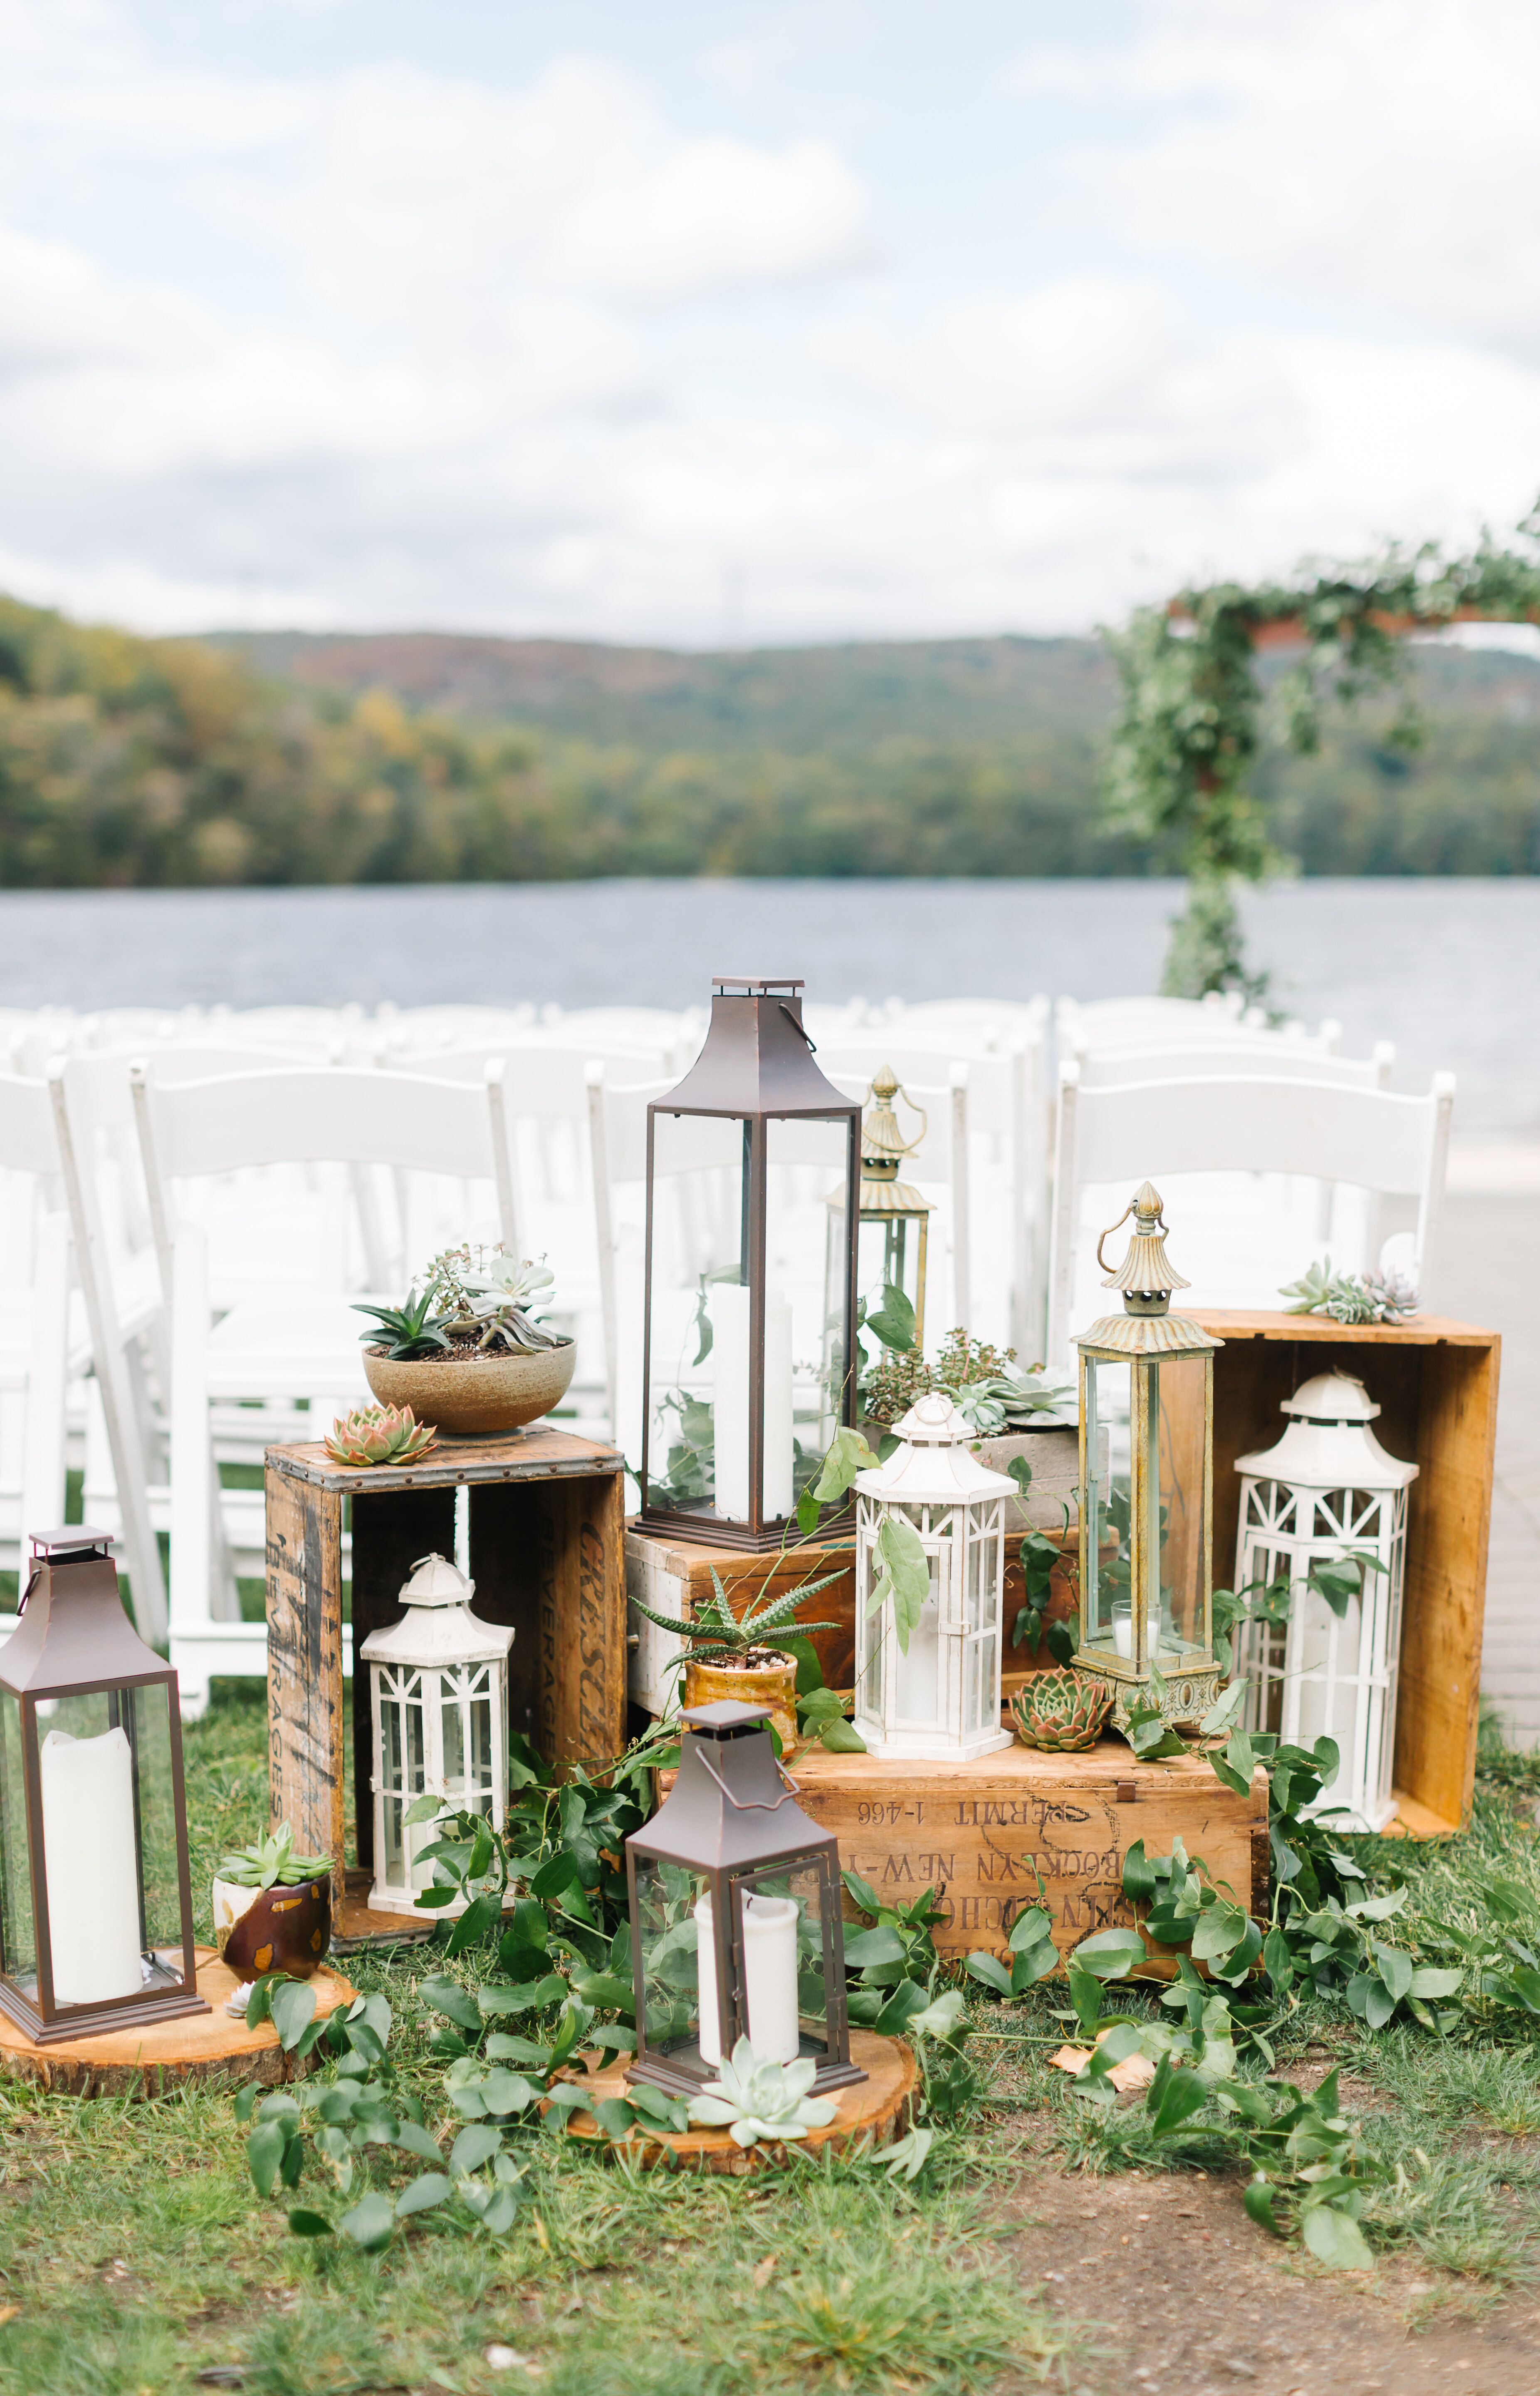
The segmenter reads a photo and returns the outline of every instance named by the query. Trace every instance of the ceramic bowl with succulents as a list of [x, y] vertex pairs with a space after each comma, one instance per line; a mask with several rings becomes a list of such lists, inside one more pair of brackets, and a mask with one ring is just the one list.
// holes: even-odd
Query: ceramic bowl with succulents
[[359, 1306], [373, 1321], [363, 1337], [365, 1375], [382, 1407], [407, 1409], [454, 1436], [486, 1436], [520, 1429], [549, 1413], [566, 1392], [575, 1368], [576, 1348], [573, 1339], [549, 1331], [537, 1317], [552, 1303], [554, 1277], [544, 1262], [519, 1261], [503, 1246], [465, 1244], [435, 1258], [402, 1307]]

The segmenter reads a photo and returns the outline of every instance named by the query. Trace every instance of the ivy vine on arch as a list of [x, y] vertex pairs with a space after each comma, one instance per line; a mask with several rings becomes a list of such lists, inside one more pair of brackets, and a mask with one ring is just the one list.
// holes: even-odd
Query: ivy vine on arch
[[[1108, 829], [1175, 847], [1188, 884], [1186, 912], [1174, 922], [1162, 985], [1168, 994], [1197, 997], [1211, 990], [1236, 990], [1251, 1001], [1265, 997], [1267, 977], [1247, 969], [1237, 896], [1241, 883], [1261, 881], [1288, 864], [1271, 844], [1263, 810], [1247, 783], [1268, 718], [1296, 752], [1318, 747], [1322, 709], [1331, 699], [1347, 704], [1395, 683], [1404, 669], [1403, 637], [1470, 620], [1540, 623], [1540, 505], [1539, 501], [1506, 548], [1485, 534], [1469, 556], [1451, 558], [1431, 543], [1411, 552], [1395, 546], [1355, 568], [1303, 568], [1294, 580], [1249, 587], [1226, 582], [1180, 592], [1163, 606], [1138, 609], [1122, 632], [1107, 634], [1122, 682], [1122, 706], [1107, 760], [1102, 798]], [[1258, 653], [1291, 646], [1302, 652], [1267, 693], [1256, 675]], [[1410, 747], [1418, 738], [1414, 712], [1403, 707], [1388, 737]]]

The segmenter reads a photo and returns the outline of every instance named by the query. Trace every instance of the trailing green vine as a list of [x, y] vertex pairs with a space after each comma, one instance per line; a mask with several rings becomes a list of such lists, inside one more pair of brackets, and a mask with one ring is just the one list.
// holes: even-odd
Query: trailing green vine
[[[1211, 990], [1235, 991], [1253, 1002], [1266, 996], [1266, 977], [1247, 969], [1236, 893], [1240, 883], [1259, 881], [1283, 866], [1248, 779], [1263, 736], [1265, 696], [1255, 667], [1259, 648], [1298, 645], [1303, 651], [1265, 698], [1271, 726], [1296, 752], [1309, 753], [1319, 746], [1322, 710], [1331, 699], [1348, 704], [1396, 682], [1403, 668], [1402, 635], [1440, 631], [1459, 620], [1540, 621], [1540, 512], [1539, 507], [1518, 526], [1515, 548], [1498, 548], [1486, 534], [1468, 557], [1450, 558], [1432, 543], [1411, 552], [1395, 546], [1355, 567], [1302, 571], [1294, 580], [1251, 586], [1223, 583], [1182, 591], [1165, 606], [1138, 609], [1122, 632], [1108, 635], [1123, 690], [1103, 779], [1106, 828], [1173, 849], [1189, 882], [1187, 912], [1175, 923], [1162, 986], [1172, 995], [1197, 997]], [[1390, 732], [1391, 742], [1414, 746], [1420, 735], [1413, 711], [1403, 707]]]

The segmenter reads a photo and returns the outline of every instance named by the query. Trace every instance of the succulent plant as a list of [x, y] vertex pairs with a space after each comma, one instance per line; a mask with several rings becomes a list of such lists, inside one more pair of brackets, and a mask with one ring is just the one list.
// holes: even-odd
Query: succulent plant
[[745, 1603], [741, 1615], [735, 1617], [719, 1574], [712, 1566], [713, 1592], [694, 1617], [661, 1614], [631, 1597], [631, 1609], [680, 1639], [697, 1662], [742, 1664], [758, 1650], [795, 1654], [784, 1646], [785, 1640], [839, 1628], [834, 1622], [798, 1620], [797, 1608], [803, 1602], [842, 1577], [834, 1572], [803, 1583], [778, 1597], [770, 1597], [767, 1585]]
[[746, 2149], [762, 2140], [798, 2140], [810, 2129], [824, 2127], [835, 2118], [838, 2107], [831, 2099], [810, 2096], [817, 2064], [810, 2057], [784, 2064], [757, 2058], [748, 2039], [738, 2039], [730, 2060], [719, 2066], [719, 2076], [689, 2102], [692, 2124], [726, 2127], [735, 2142]]
[[368, 1345], [378, 1348], [392, 1361], [412, 1361], [446, 1351], [449, 1345], [431, 1283], [419, 1294], [414, 1287], [400, 1309], [371, 1303], [355, 1304], [352, 1309], [375, 1319], [359, 1337]]
[[1285, 1311], [1292, 1313], [1318, 1313], [1342, 1324], [1401, 1324], [1417, 1314], [1420, 1298], [1412, 1276], [1391, 1266], [1361, 1273], [1332, 1271], [1330, 1257], [1312, 1264], [1297, 1282], [1284, 1285], [1280, 1293], [1294, 1301]]
[[338, 1464], [359, 1467], [415, 1462], [430, 1453], [436, 1444], [436, 1426], [418, 1422], [410, 1406], [400, 1408], [376, 1404], [355, 1408], [335, 1420], [325, 1443], [327, 1456]]
[[215, 1876], [230, 1884], [264, 1890], [275, 1884], [295, 1885], [329, 1875], [332, 1868], [330, 1857], [310, 1857], [296, 1856], [293, 1851], [293, 1832], [285, 1822], [277, 1830], [220, 1860]]
[[533, 1310], [551, 1306], [555, 1278], [546, 1262], [518, 1261], [501, 1243], [491, 1245], [466, 1244], [443, 1252], [431, 1262], [426, 1288], [441, 1311], [435, 1319], [441, 1331], [455, 1339], [474, 1336], [478, 1348], [490, 1351], [500, 1347], [515, 1352], [548, 1349], [561, 1344], [559, 1338], [533, 1319]]
[[1108, 1683], [1066, 1668], [1030, 1676], [1012, 1698], [1011, 1710], [1017, 1736], [1025, 1745], [1053, 1751], [1086, 1750], [1095, 1742], [1113, 1707], [1113, 1691]]

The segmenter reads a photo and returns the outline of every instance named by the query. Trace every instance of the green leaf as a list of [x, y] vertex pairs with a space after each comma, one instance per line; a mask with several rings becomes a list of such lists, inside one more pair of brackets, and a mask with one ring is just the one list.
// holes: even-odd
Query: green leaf
[[1246, 1930], [1246, 1916], [1241, 1909], [1222, 1902], [1204, 1909], [1200, 1915], [1191, 1940], [1190, 1951], [1194, 1962], [1214, 1961], [1229, 1954], [1243, 1939]]
[[529, 1882], [530, 1893], [538, 1901], [548, 1901], [581, 1881], [581, 1869], [578, 1857], [568, 1847], [559, 1847], [542, 1864]]
[[366, 2250], [377, 2250], [389, 2242], [394, 2228], [395, 2211], [389, 2198], [376, 2191], [370, 2191], [349, 2212], [342, 2216], [338, 2226], [342, 2232]]
[[1286, 1937], [1280, 1928], [1274, 1927], [1268, 1932], [1262, 1948], [1262, 1961], [1276, 1990], [1281, 1994], [1284, 1993], [1292, 1983], [1294, 1976], [1294, 1968]]
[[822, 1505], [843, 1499], [860, 1471], [875, 1468], [878, 1461], [861, 1431], [843, 1426], [837, 1432], [824, 1458], [817, 1479], [812, 1485], [812, 1496]]
[[1158, 1885], [1156, 1876], [1146, 1857], [1144, 1842], [1141, 1837], [1130, 1846], [1124, 1857], [1122, 1877], [1123, 1895], [1133, 1903], [1148, 1903], [1154, 1898]]
[[1083, 2031], [1089, 2035], [1094, 2034], [1101, 2016], [1102, 1993], [1100, 1982], [1094, 1974], [1084, 1969], [1071, 1957], [1066, 1968], [1070, 2000]]
[[566, 1982], [559, 1974], [548, 1973], [536, 1981], [508, 1988], [485, 1984], [477, 1991], [480, 2010], [488, 2018], [505, 2017], [562, 2002], [566, 1996]]
[[1412, 1997], [1421, 2000], [1444, 1998], [1454, 1994], [1460, 1988], [1464, 1976], [1459, 1968], [1418, 1966], [1412, 1972], [1409, 1991]]
[[899, 1352], [909, 1351], [914, 1347], [916, 1324], [914, 1309], [901, 1289], [890, 1285], [883, 1288], [878, 1311], [867, 1312], [866, 1327], [872, 1331], [884, 1347]]
[[1080, 1943], [1073, 1951], [1071, 1961], [1082, 1969], [1103, 1980], [1125, 1977], [1148, 1961], [1148, 1951], [1144, 1939], [1136, 1930], [1116, 1927], [1100, 1933]]
[[859, 1910], [874, 1915], [882, 1911], [882, 1902], [872, 1886], [852, 1869], [844, 1868], [842, 1873], [843, 1885]]
[[1304, 2243], [1312, 2255], [1330, 2270], [1371, 2270], [1374, 2259], [1360, 2226], [1352, 2216], [1328, 2203], [1306, 2207], [1300, 2225]]
[[840, 1716], [830, 1720], [820, 1725], [817, 1736], [822, 1746], [830, 1752], [842, 1753], [867, 1752], [866, 1742], [848, 1721]]
[[478, 2123], [467, 2127], [457, 2136], [449, 2158], [450, 2169], [457, 2176], [470, 2175], [484, 2165], [501, 2149], [502, 2134], [498, 2130]]
[[307, 2208], [295, 2208], [290, 2210], [287, 2216], [289, 2229], [295, 2234], [307, 2237], [331, 2236], [333, 2227], [324, 2216]]
[[430, 1793], [418, 1797], [406, 1808], [403, 1819], [405, 1825], [415, 1825], [438, 1818], [446, 1809], [446, 1800], [435, 1794]]
[[922, 2008], [908, 2016], [907, 2028], [911, 2035], [924, 2035], [943, 2039], [950, 2037], [958, 2026], [964, 2009], [964, 1994], [960, 1989], [953, 1988], [944, 1991]]
[[453, 2184], [444, 2172], [426, 2172], [412, 2181], [396, 2198], [395, 2210], [398, 2218], [404, 2218], [436, 2206], [453, 2194]]
[[844, 1943], [844, 1957], [847, 1967], [863, 1969], [870, 1965], [905, 1961], [909, 1952], [905, 1942], [896, 1930], [885, 1924], [857, 1934]]
[[1373, 1946], [1382, 1982], [1395, 2003], [1408, 1994], [1412, 1987], [1414, 1967], [1412, 1958], [1406, 1951], [1374, 1939]]
[[314, 2017], [316, 2001], [314, 1989], [309, 1982], [285, 1979], [272, 1983], [270, 1992], [271, 2016], [278, 2033], [281, 2046], [286, 2052], [293, 2051]]
[[452, 1924], [445, 1953], [452, 1957], [480, 1941], [496, 1926], [499, 1917], [498, 1901], [487, 1894], [475, 1898], [461, 1916]]
[[273, 2193], [289, 2137], [288, 2124], [283, 2119], [262, 2121], [252, 2130], [247, 2146], [247, 2160], [250, 2176], [259, 2194], [266, 2199]]
[[539, 2091], [524, 2074], [503, 2069], [493, 2070], [480, 2084], [480, 2093], [488, 2111], [496, 2115], [506, 2115], [525, 2110], [536, 2102]]
[[1169, 2136], [1202, 2108], [1208, 2092], [1196, 2071], [1171, 2069], [1168, 2058], [1163, 2058], [1146, 2099], [1152, 2135], [1159, 2136]]
[[623, 2097], [612, 2097], [601, 2101], [592, 2108], [593, 2117], [604, 2136], [611, 2143], [619, 2143], [628, 2136], [638, 2117], [635, 2107]]
[[1281, 2240], [1284, 2232], [1275, 2215], [1275, 2190], [1265, 2179], [1255, 2178], [1245, 2188], [1242, 2197], [1243, 2205], [1250, 2217]]
[[821, 1512], [821, 1506], [810, 1488], [803, 1490], [797, 1501], [795, 1512], [799, 1529], [804, 1537], [810, 1537], [816, 1529]]
[[996, 1956], [987, 1950], [972, 1950], [965, 1960], [965, 1969], [970, 1976], [989, 1987], [1001, 1996], [1009, 1997], [1013, 1994], [1011, 1976]]
[[445, 2016], [462, 2029], [472, 2031], [480, 2030], [482, 2018], [475, 1998], [457, 1982], [445, 1976], [436, 1976], [419, 1984], [418, 1994], [423, 2003]]
[[1248, 1695], [1249, 1684], [1243, 1680], [1238, 1680], [1223, 1692], [1201, 1721], [1199, 1728], [1201, 1735], [1213, 1737], [1227, 1736], [1236, 1724]]
[[872, 2024], [880, 2035], [887, 2037], [902, 2034], [913, 2017], [926, 2011], [929, 2002], [926, 1991], [913, 1979], [906, 1979], [899, 1982], [883, 2003]]
[[901, 1654], [907, 1655], [909, 1641], [930, 1592], [930, 1561], [916, 1527], [904, 1516], [889, 1512], [883, 1517], [875, 1545], [884, 1569], [883, 1581], [892, 1599], [895, 1631]]
[[1045, 1641], [1050, 1654], [1062, 1668], [1071, 1665], [1076, 1651], [1077, 1642], [1074, 1631], [1067, 1622], [1059, 1621], [1049, 1624], [1045, 1635]]
[[394, 2143], [405, 2150], [437, 2164], [443, 2161], [438, 2144], [423, 2125], [408, 2119], [403, 2119], [397, 2124]]

